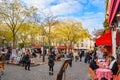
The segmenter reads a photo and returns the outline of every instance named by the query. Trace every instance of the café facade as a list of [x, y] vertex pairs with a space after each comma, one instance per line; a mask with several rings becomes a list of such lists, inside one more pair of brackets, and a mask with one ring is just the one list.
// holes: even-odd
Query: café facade
[[117, 53], [116, 55], [117, 51], [117, 50], [120, 46], [120, 0], [106, 0], [106, 12], [105, 19], [107, 19], [108, 25], [108, 30], [104, 31], [106, 32], [98, 38], [96, 40], [96, 45], [98, 46], [102, 46], [100, 45], [105, 46], [111, 47], [111, 52], [114, 57], [117, 58]]
[[107, 4], [106, 8], [107, 6], [106, 10], [107, 8], [106, 13], [106, 14], [108, 21], [108, 25], [110, 26], [108, 26], [111, 31], [112, 41], [112, 52], [114, 57], [116, 58], [117, 57], [116, 53], [117, 49], [120, 45], [120, 0], [105, 0], [109, 2], [105, 2], [107, 3], [106, 6]]

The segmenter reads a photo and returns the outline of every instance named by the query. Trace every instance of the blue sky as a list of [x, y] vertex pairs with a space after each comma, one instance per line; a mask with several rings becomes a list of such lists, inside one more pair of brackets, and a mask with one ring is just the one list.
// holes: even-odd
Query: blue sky
[[94, 29], [99, 29], [103, 28], [103, 24], [105, 11], [105, 0], [19, 0], [25, 5], [23, 6], [31, 7], [29, 6], [34, 6], [38, 8], [38, 12], [52, 12], [53, 15], [62, 16], [64, 17], [62, 18], [73, 18], [79, 20], [81, 22], [82, 22], [83, 27], [88, 28], [88, 29], [91, 34]]

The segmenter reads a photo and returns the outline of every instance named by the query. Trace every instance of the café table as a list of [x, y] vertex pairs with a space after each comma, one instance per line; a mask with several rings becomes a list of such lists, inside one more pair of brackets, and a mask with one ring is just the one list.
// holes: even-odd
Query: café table
[[99, 80], [103, 79], [101, 78], [106, 78], [107, 80], [111, 80], [112, 76], [112, 71], [110, 69], [104, 68], [100, 68], [96, 69], [96, 75], [98, 79]]
[[106, 68], [108, 68], [109, 65], [108, 64], [110, 63], [106, 62], [98, 62], [98, 65], [102, 65]]

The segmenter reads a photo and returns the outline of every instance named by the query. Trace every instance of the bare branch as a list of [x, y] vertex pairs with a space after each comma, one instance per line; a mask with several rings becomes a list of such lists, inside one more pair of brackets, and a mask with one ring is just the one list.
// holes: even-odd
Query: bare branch
[[13, 30], [9, 23], [5, 20], [4, 20], [7, 25], [8, 25], [11, 30]]
[[[17, 27], [15, 33], [19, 32], [18, 31], [21, 27], [27, 16], [25, 16], [24, 19], [23, 19], [18, 27], [18, 29]], [[17, 25], [17, 24], [16, 23], [16, 25]]]

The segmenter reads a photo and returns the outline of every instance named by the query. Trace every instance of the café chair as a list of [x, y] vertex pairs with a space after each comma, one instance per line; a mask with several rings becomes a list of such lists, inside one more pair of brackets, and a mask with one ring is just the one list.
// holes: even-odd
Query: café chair
[[96, 80], [98, 80], [96, 75], [94, 71], [88, 66], [87, 65], [88, 74], [89, 72], [88, 76], [88, 80], [91, 80], [90, 78], [92, 77], [92, 80]]
[[120, 65], [118, 65], [118, 70], [117, 75], [119, 75], [120, 73]]
[[6, 58], [5, 54], [2, 54], [1, 58], [0, 56], [0, 70], [2, 73], [3, 75], [4, 73], [5, 68]]
[[120, 80], [120, 75], [113, 75], [113, 80]]
[[59, 73], [57, 75], [56, 80], [63, 80], [63, 77], [65, 80], [65, 72], [68, 66], [69, 62], [69, 60], [65, 60], [63, 64], [60, 69]]

